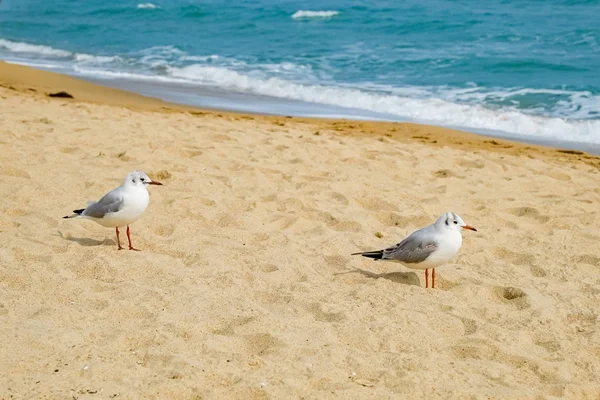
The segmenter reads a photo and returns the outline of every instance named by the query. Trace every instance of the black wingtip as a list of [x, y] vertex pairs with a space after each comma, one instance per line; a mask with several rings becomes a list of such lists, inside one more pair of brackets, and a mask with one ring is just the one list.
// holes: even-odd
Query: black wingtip
[[364, 257], [375, 259], [382, 259], [383, 255], [383, 251], [381, 250], [377, 251], [373, 251], [365, 252], [354, 253], [350, 255], [360, 255]]
[[63, 219], [67, 219], [76, 217], [77, 215], [81, 215], [85, 209], [79, 209], [77, 210], [73, 210], [73, 213], [75, 214], [71, 215], [62, 217]]

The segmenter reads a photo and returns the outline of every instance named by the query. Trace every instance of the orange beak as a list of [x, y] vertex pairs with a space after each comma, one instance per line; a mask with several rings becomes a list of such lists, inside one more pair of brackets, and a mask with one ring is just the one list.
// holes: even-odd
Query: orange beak
[[474, 227], [467, 225], [461, 227], [464, 229], [471, 230], [477, 232], [477, 228], [476, 230]]
[[151, 181], [147, 184], [152, 185], [163, 185], [163, 184], [157, 181]]

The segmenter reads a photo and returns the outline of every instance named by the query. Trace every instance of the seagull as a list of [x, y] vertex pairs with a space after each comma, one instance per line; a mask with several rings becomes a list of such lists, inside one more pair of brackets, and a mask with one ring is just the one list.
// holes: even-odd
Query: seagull
[[133, 171], [127, 175], [121, 186], [114, 189], [106, 194], [97, 202], [88, 202], [88, 206], [83, 209], [74, 210], [72, 215], [62, 217], [67, 219], [76, 217], [90, 219], [105, 227], [115, 227], [116, 231], [118, 250], [122, 250], [123, 248], [120, 243], [119, 233], [119, 227], [128, 226], [126, 231], [129, 244], [129, 250], [140, 251], [132, 246], [129, 225], [141, 217], [148, 205], [149, 201], [148, 185], [162, 185], [162, 183], [152, 180], [142, 171]]
[[435, 223], [414, 232], [401, 242], [383, 250], [353, 253], [352, 255], [358, 255], [379, 260], [398, 262], [411, 269], [425, 270], [426, 289], [428, 286], [429, 269], [432, 268], [432, 288], [435, 288], [435, 268], [445, 264], [458, 253], [462, 243], [462, 230], [468, 230], [477, 231], [474, 227], [467, 225], [460, 216], [452, 212], [447, 212], [438, 218]]

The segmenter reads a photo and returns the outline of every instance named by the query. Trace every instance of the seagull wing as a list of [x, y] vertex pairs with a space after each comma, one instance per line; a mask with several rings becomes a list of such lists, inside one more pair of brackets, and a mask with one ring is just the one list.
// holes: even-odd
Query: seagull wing
[[382, 260], [389, 260], [398, 261], [409, 264], [424, 262], [438, 248], [438, 244], [428, 232], [423, 230], [415, 232], [399, 243], [382, 251]]
[[91, 204], [83, 211], [82, 216], [85, 216], [98, 219], [102, 218], [107, 214], [116, 212], [120, 210], [123, 206], [123, 195], [120, 187], [111, 191], [104, 196], [97, 202]]

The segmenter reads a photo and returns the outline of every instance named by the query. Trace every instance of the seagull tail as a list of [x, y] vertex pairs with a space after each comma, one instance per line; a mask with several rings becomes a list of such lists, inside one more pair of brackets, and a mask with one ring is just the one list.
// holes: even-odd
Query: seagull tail
[[353, 255], [361, 255], [364, 257], [366, 257], [376, 259], [382, 259], [383, 257], [383, 250], [380, 250], [376, 251], [361, 252], [350, 254]]
[[74, 217], [80, 216], [85, 209], [79, 209], [77, 210], [73, 210], [73, 212], [74, 214], [68, 216], [64, 216], [63, 219], [76, 218]]

